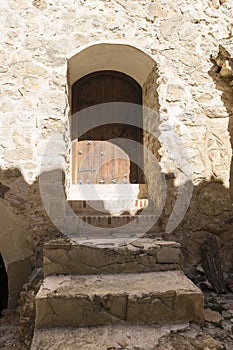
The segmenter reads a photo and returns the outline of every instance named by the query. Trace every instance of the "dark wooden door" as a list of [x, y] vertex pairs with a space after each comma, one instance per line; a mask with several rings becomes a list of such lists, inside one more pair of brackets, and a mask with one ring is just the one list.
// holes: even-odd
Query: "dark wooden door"
[[[143, 128], [142, 113], [136, 115], [141, 120], [137, 120], [138, 127], [132, 125], [112, 123], [90, 129], [82, 135], [78, 140], [74, 140], [72, 146], [72, 183], [76, 184], [93, 183], [143, 183], [143, 172], [135, 163], [130, 160], [132, 158], [142, 163], [143, 155], [136, 146], [129, 150], [114, 144], [114, 141], [110, 142], [108, 140], [116, 138], [123, 138], [135, 141], [142, 144], [143, 140]], [[113, 102], [126, 102], [133, 103], [138, 105], [142, 105], [142, 91], [140, 85], [133, 79], [123, 73], [112, 71], [100, 71], [88, 75], [82, 78], [75, 83], [72, 88], [72, 112], [73, 114], [89, 107], [104, 103]], [[101, 121], [101, 112], [96, 116], [87, 110], [86, 117], [86, 122], [92, 118], [97, 118]]]

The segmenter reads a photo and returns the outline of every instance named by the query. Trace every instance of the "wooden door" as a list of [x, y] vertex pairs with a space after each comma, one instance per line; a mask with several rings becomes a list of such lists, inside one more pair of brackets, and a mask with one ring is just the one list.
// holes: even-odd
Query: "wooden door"
[[[114, 144], [114, 141], [110, 142], [108, 140], [116, 138], [123, 138], [135, 141], [142, 144], [143, 140], [143, 130], [142, 113], [136, 117], [141, 119], [136, 122], [141, 128], [132, 125], [112, 123], [90, 129], [81, 136], [78, 140], [74, 140], [72, 146], [72, 184], [97, 183], [143, 183], [144, 178], [142, 170], [136, 164], [130, 160], [132, 158], [142, 162], [143, 156], [142, 151], [139, 152], [137, 145], [134, 149], [126, 150], [118, 145]], [[142, 91], [140, 85], [133, 79], [123, 73], [112, 71], [100, 71], [88, 75], [82, 78], [75, 83], [72, 88], [72, 112], [73, 114], [89, 107], [103, 103], [114, 102], [127, 102], [142, 105]], [[87, 109], [86, 118], [86, 122], [92, 118], [97, 118], [101, 121], [101, 114], [93, 116]]]
[[130, 160], [128, 155], [121, 148], [116, 145], [112, 143], [107, 141], [84, 140], [77, 142], [77, 149], [78, 153], [76, 166], [78, 170], [77, 177], [78, 175], [78, 183], [81, 184], [102, 184], [129, 183], [130, 165]]

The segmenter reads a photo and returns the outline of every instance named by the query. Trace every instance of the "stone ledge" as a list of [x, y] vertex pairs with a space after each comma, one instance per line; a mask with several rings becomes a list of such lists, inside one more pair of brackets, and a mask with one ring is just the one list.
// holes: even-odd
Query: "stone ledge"
[[180, 269], [181, 263], [180, 243], [151, 239], [140, 238], [130, 243], [122, 243], [122, 240], [98, 240], [75, 242], [69, 240], [61, 239], [51, 241], [45, 244], [44, 249], [44, 275], [47, 276], [55, 274], [88, 274], [130, 272], [142, 272], [159, 271]]
[[199, 323], [203, 323], [203, 296], [200, 290], [180, 271], [167, 271], [165, 272], [159, 272], [141, 273], [96, 275], [74, 276], [50, 276], [45, 279], [36, 297], [36, 327], [45, 327], [82, 326], [94, 326], [107, 324], [126, 323], [124, 322], [142, 324], [168, 322], [169, 323], [186, 322], [193, 321]]

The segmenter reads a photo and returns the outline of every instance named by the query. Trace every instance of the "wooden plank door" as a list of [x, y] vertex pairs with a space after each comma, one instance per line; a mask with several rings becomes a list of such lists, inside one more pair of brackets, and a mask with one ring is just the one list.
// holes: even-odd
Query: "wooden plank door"
[[[84, 133], [78, 140], [74, 140], [72, 146], [72, 184], [97, 183], [144, 183], [143, 171], [129, 158], [139, 159], [143, 160], [143, 154], [139, 152], [136, 145], [134, 149], [126, 150], [107, 140], [117, 138], [126, 138], [141, 143], [143, 142], [142, 115], [139, 115], [141, 128], [130, 125], [113, 123], [91, 129]], [[127, 102], [141, 105], [142, 101], [142, 93], [140, 85], [134, 80], [125, 74], [113, 71], [102, 71], [90, 74], [80, 79], [73, 85], [72, 92], [72, 112], [73, 114], [88, 107], [103, 103], [112, 102]], [[85, 115], [85, 123], [96, 117], [101, 121], [101, 113], [97, 116], [92, 114], [88, 109]]]

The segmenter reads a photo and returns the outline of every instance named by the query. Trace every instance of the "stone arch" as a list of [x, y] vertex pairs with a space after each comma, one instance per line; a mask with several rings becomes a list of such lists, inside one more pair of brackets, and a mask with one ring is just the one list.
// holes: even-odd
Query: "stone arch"
[[90, 73], [102, 70], [115, 70], [126, 74], [133, 78], [142, 86], [144, 85], [148, 76], [154, 67], [156, 63], [152, 57], [137, 47], [123, 43], [101, 42], [103, 43], [96, 43], [87, 45], [78, 49], [67, 56], [68, 70], [68, 85], [71, 86], [82, 77]]

